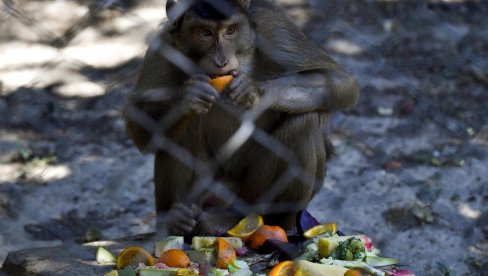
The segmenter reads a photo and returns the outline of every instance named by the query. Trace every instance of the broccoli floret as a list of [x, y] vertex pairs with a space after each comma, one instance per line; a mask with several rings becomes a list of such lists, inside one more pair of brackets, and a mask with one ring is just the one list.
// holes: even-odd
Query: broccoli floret
[[356, 238], [353, 238], [340, 242], [338, 247], [332, 252], [331, 256], [333, 259], [350, 261], [357, 260], [361, 260], [365, 257], [366, 253], [364, 243], [360, 239]]
[[348, 260], [349, 261], [354, 259], [354, 256], [352, 252], [351, 251], [346, 249], [344, 253], [343, 251], [343, 254], [344, 260]]
[[352, 239], [351, 239], [348, 246], [348, 250], [352, 251], [353, 252], [361, 252], [365, 251], [365, 246], [363, 242], [360, 239], [354, 238]]

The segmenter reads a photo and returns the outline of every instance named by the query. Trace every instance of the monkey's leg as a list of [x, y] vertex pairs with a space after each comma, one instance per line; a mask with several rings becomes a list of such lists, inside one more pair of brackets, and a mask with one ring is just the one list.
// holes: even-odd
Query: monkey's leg
[[178, 159], [165, 152], [157, 152], [155, 156], [154, 169], [155, 201], [157, 217], [157, 232], [162, 231], [172, 235], [185, 235], [192, 232], [197, 223], [196, 218], [199, 214], [199, 210], [196, 205], [188, 201], [185, 196], [189, 193], [192, 187], [194, 179], [194, 171]]
[[294, 225], [296, 213], [306, 207], [312, 198], [322, 185], [325, 174], [326, 156], [325, 142], [327, 138], [324, 131], [325, 115], [317, 113], [308, 113], [291, 116], [271, 135], [293, 154], [293, 160], [285, 160], [277, 156], [264, 146], [259, 151], [258, 157], [247, 170], [242, 196], [249, 200], [256, 199], [255, 203], [264, 215], [266, 223], [278, 225], [290, 230]]

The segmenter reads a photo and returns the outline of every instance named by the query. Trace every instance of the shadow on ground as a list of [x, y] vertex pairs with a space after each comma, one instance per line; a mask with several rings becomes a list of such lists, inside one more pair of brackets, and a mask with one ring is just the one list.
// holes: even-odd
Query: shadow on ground
[[[321, 47], [325, 49], [360, 80], [362, 96], [357, 108], [334, 116], [334, 141], [338, 155], [330, 164], [324, 187], [309, 208], [322, 221], [337, 221], [345, 232], [364, 232], [373, 238], [386, 255], [393, 256], [415, 266], [420, 275], [439, 275], [449, 272], [455, 275], [480, 275], [487, 270], [488, 202], [487, 164], [488, 128], [486, 117], [488, 106], [488, 4], [482, 1], [469, 1], [450, 4], [438, 1], [307, 1], [279, 1], [298, 25]], [[120, 107], [126, 94], [133, 86], [149, 34], [154, 31], [163, 15], [161, 1], [148, 0], [124, 9], [97, 10], [95, 17], [85, 19], [93, 10], [85, 2], [13, 1], [17, 10], [0, 13], [0, 58], [5, 61], [0, 67], [0, 217], [0, 261], [9, 252], [23, 248], [56, 245], [63, 241], [84, 242], [102, 237], [115, 238], [152, 231], [154, 223], [151, 176], [151, 157], [141, 155], [127, 138], [120, 115]], [[61, 10], [65, 12], [56, 21], [52, 15]]]

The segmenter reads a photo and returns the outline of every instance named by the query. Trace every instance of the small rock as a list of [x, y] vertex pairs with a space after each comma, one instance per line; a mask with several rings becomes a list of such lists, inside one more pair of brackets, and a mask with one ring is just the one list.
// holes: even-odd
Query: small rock
[[426, 205], [421, 202], [417, 201], [412, 207], [410, 211], [414, 216], [422, 222], [431, 223], [435, 222], [434, 221], [434, 215], [431, 207]]
[[391, 160], [389, 161], [383, 165], [383, 168], [388, 171], [391, 171], [401, 169], [403, 166], [402, 162], [397, 160]]
[[389, 107], [377, 107], [377, 113], [382, 116], [392, 116], [394, 113], [393, 108]]

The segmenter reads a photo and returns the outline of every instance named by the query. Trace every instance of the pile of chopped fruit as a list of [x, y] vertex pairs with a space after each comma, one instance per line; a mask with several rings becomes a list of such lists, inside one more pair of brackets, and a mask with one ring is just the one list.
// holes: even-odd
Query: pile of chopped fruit
[[[335, 223], [321, 224], [304, 209], [297, 217], [297, 234], [289, 235], [281, 228], [277, 226], [265, 225], [261, 216], [253, 215], [246, 217], [234, 227], [227, 232], [227, 237], [193, 237], [190, 246], [184, 243], [184, 238], [179, 236], [172, 236], [155, 243], [155, 257], [141, 247], [129, 247], [123, 250], [116, 259], [107, 249], [99, 247], [97, 253], [97, 262], [104, 264], [111, 263], [115, 264], [116, 268], [104, 276], [196, 276], [200, 275], [217, 276], [231, 275], [236, 276], [264, 275], [275, 276], [283, 275], [306, 276], [322, 275], [331, 276], [355, 276], [370, 275], [401, 276], [414, 276], [413, 272], [400, 268], [396, 259], [379, 257], [380, 251], [374, 247], [370, 238], [364, 235], [345, 235], [338, 231]], [[252, 269], [259, 263], [265, 262], [265, 273], [262, 264], [260, 269]]]

